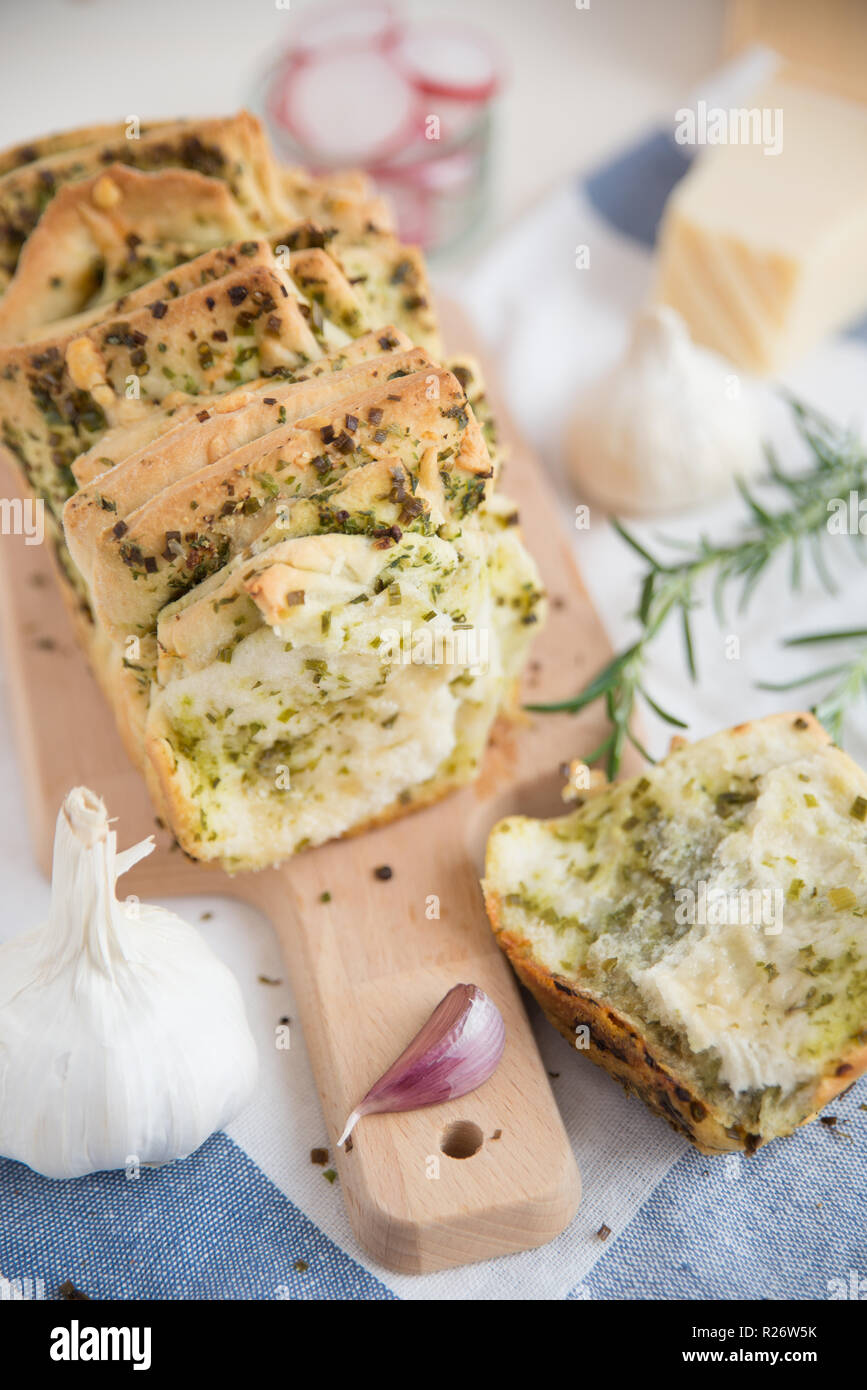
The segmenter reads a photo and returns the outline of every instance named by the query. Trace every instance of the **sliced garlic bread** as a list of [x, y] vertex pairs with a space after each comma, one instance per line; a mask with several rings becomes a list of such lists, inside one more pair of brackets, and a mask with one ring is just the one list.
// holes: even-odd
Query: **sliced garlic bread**
[[69, 183], [96, 175], [115, 162], [145, 171], [178, 166], [225, 182], [254, 227], [263, 230], [295, 215], [287, 198], [260, 122], [246, 111], [231, 117], [186, 121], [139, 128], [129, 123], [108, 139], [92, 139], [93, 131], [81, 131], [82, 144], [77, 144], [74, 131], [63, 142], [48, 142], [35, 159], [12, 167], [0, 177], [0, 267], [13, 273], [23, 244], [34, 229], [43, 210], [59, 190]]
[[0, 347], [0, 438], [23, 464], [33, 490], [57, 510], [74, 489], [73, 460], [96, 442], [110, 425], [141, 416], [179, 390], [189, 394], [218, 394], [269, 372], [293, 371], [324, 354], [271, 251], [263, 242], [258, 253], [215, 283], [203, 285], [169, 301], [158, 300], [119, 319], [105, 320], [77, 337], [62, 336], [32, 344]]
[[[44, 334], [46, 327], [74, 317], [97, 305], [107, 305], [176, 266], [183, 275], [184, 265], [207, 249], [255, 236], [256, 230], [224, 183], [187, 170], [173, 169], [142, 173], [122, 165], [113, 165], [88, 179], [67, 185], [53, 198], [23, 249], [15, 274], [0, 301], [0, 341], [25, 341]], [[175, 297], [166, 285], [150, 294], [149, 300]], [[116, 313], [136, 307], [132, 300], [115, 307]]]
[[[292, 427], [306, 415], [355, 392], [370, 390], [395, 370], [436, 370], [435, 364], [421, 349], [384, 353], [374, 339], [370, 357], [340, 371], [323, 373], [298, 382], [269, 379], [266, 385], [210, 401], [155, 442], [129, 456], [74, 494], [64, 506], [63, 524], [69, 550], [83, 575], [90, 580], [95, 550], [105, 535], [152, 499], [186, 479], [191, 479], [191, 499], [207, 511], [208, 485], [217, 475], [204, 471], [225, 461], [226, 481], [218, 500], [221, 507], [232, 497], [239, 508], [250, 494], [240, 495], [232, 485], [231, 470], [285, 474], [283, 448], [293, 440]], [[262, 487], [261, 499], [276, 495], [267, 481]], [[183, 501], [174, 518], [188, 515], [189, 505]], [[193, 479], [201, 472], [201, 493]], [[322, 470], [316, 473], [319, 484], [324, 480]], [[300, 494], [300, 482], [293, 492]]]
[[[482, 502], [491, 468], [477, 423], [451, 403], [466, 401], [457, 380], [436, 367], [344, 397], [298, 422], [289, 422], [163, 488], [98, 536], [90, 572], [94, 613], [113, 634], [143, 633], [153, 628], [159, 608], [234, 556], [268, 527], [288, 525], [277, 518], [283, 504], [315, 494], [312, 513], [324, 517], [320, 529], [340, 529], [336, 519], [350, 504], [340, 496], [351, 477], [363, 478], [371, 526], [410, 525], [429, 510], [439, 525], [449, 518], [460, 519]], [[379, 519], [371, 504], [380, 496], [389, 501], [389, 520]], [[431, 381], [437, 388], [435, 397], [429, 394]]]
[[244, 113], [228, 120], [172, 122], [134, 132], [118, 126], [70, 132], [0, 156], [0, 278], [15, 271], [0, 308], [0, 440], [17, 458], [32, 490], [48, 503], [47, 524], [79, 635], [114, 710], [125, 745], [148, 779], [158, 809], [188, 854], [238, 870], [275, 863], [306, 846], [398, 816], [473, 779], [497, 712], [511, 705], [516, 680], [544, 602], [536, 571], [512, 524], [514, 509], [493, 495], [496, 465], [486, 446], [483, 391], [471, 366], [442, 364], [424, 265], [416, 250], [402, 246], [364, 175], [316, 177], [275, 166], [256, 122]]
[[489, 839], [484, 887], [487, 909], [499, 943], [556, 1028], [707, 1153], [754, 1149], [808, 1120], [867, 1068], [867, 777], [827, 736], [811, 715], [790, 713], [746, 724], [679, 749], [640, 776], [603, 788], [571, 814], [551, 822], [512, 817], [496, 825]]
[[154, 409], [111, 426], [101, 435], [97, 443], [74, 460], [72, 470], [77, 486], [82, 489], [115, 466], [142, 454], [156, 441], [182, 424], [214, 414], [230, 413], [242, 408], [256, 395], [272, 397], [282, 383], [291, 384], [311, 381], [320, 376], [343, 371], [377, 356], [393, 352], [408, 352], [412, 346], [410, 339], [390, 324], [347, 343], [341, 348], [294, 371], [282, 367], [278, 376], [259, 379], [217, 397], [209, 395], [188, 395], [180, 391], [171, 393]]

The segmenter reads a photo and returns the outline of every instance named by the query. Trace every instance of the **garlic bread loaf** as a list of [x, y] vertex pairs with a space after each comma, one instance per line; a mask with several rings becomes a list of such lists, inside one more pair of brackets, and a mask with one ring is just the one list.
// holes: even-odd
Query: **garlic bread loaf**
[[[91, 579], [96, 548], [101, 540], [110, 543], [118, 521], [134, 513], [141, 519], [141, 510], [151, 499], [231, 457], [243, 472], [270, 470], [261, 485], [262, 497], [275, 496], [270, 472], [286, 473], [281, 452], [285, 441], [292, 439], [292, 429], [305, 415], [356, 390], [366, 391], [385, 381], [392, 371], [436, 370], [434, 362], [422, 349], [383, 352], [373, 337], [357, 340], [358, 349], [377, 353], [337, 372], [320, 370], [334, 359], [321, 358], [310, 373], [295, 380], [268, 379], [249, 389], [240, 389], [214, 400], [200, 397], [157, 422], [166, 425], [141, 448], [125, 454], [123, 445], [117, 468], [103, 452], [104, 441], [73, 465], [79, 488], [65, 505], [63, 521], [67, 542], [80, 571]], [[298, 492], [296, 475], [288, 486]], [[160, 448], [152, 448], [153, 438], [160, 438]]]
[[[175, 432], [184, 424], [189, 424], [188, 439], [207, 419], [212, 422], [207, 431], [197, 431], [207, 436], [211, 428], [220, 436], [208, 444], [208, 458], [217, 458], [223, 441], [222, 428], [230, 433], [235, 412], [257, 399], [267, 409], [276, 404], [275, 423], [283, 423], [282, 393], [293, 384], [315, 383], [318, 378], [336, 374], [376, 358], [375, 371], [397, 369], [397, 364], [388, 365], [390, 352], [410, 353], [412, 341], [393, 326], [360, 336], [332, 355], [318, 357], [297, 372], [282, 371], [219, 395], [191, 395], [175, 392], [147, 412], [127, 411], [103, 432], [96, 443], [73, 461], [72, 471], [76, 484], [83, 489], [100, 477], [107, 488], [106, 472], [121, 462], [131, 467], [142, 465], [147, 468], [164, 456], [148, 453], [150, 446], [164, 435], [172, 433], [171, 446], [176, 442]], [[249, 439], [226, 433], [233, 446]], [[183, 451], [168, 467], [183, 466]], [[112, 474], [113, 481], [121, 475]]]
[[536, 570], [521, 541], [513, 506], [495, 492], [499, 458], [481, 377], [469, 358], [443, 364], [423, 259], [401, 244], [365, 179], [348, 173], [323, 180], [273, 164], [258, 123], [244, 113], [226, 120], [164, 123], [129, 141], [122, 127], [73, 132], [0, 157], [0, 247], [12, 279], [0, 301], [0, 439], [46, 508], [46, 523], [78, 630], [133, 761], [143, 770], [160, 815], [189, 855], [236, 870], [263, 868], [305, 848], [409, 812], [475, 777], [493, 721], [509, 704], [545, 600]]
[[[160, 475], [174, 454], [177, 477], [127, 512], [122, 501], [98, 535], [84, 536], [79, 549], [103, 654], [100, 675], [116, 706], [127, 744], [143, 767], [161, 814], [191, 855], [236, 869], [270, 865], [308, 845], [404, 814], [474, 777], [493, 721], [511, 696], [544, 603], [537, 572], [519, 539], [512, 507], [491, 493], [495, 471], [478, 425], [456, 379], [441, 369], [376, 371], [375, 359], [284, 388], [280, 405], [256, 388], [231, 416], [232, 438], [253, 437], [189, 474], [179, 460], [195, 453], [195, 428], [207, 429], [212, 419], [191, 418], [149, 446]], [[111, 474], [129, 471], [123, 460], [93, 482], [111, 498], [123, 497]], [[415, 361], [388, 331], [384, 365]], [[293, 421], [318, 391], [320, 410]], [[75, 524], [78, 496], [72, 496], [64, 514]], [[148, 488], [142, 468], [129, 486]]]
[[867, 775], [832, 743], [812, 715], [790, 714], [760, 719], [681, 748], [639, 776], [603, 788], [568, 815], [548, 822], [514, 817], [497, 824], [489, 839], [484, 886], [487, 908], [498, 942], [551, 1021], [564, 1035], [707, 1153], [754, 1149], [808, 1120], [867, 1069]]

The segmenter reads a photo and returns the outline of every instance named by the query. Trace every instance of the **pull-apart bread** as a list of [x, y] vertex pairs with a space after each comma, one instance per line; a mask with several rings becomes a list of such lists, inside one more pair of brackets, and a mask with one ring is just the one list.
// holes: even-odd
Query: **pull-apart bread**
[[400, 245], [364, 178], [346, 175], [326, 181], [274, 166], [256, 121], [242, 117], [143, 128], [136, 142], [112, 127], [52, 138], [0, 157], [0, 213], [9, 283], [0, 303], [0, 437], [40, 499], [81, 634], [131, 755], [144, 771], [159, 812], [189, 855], [237, 869], [271, 865], [305, 847], [403, 814], [474, 778], [494, 718], [509, 703], [544, 602], [535, 568], [521, 542], [512, 505], [494, 492], [498, 457], [482, 384], [471, 360], [443, 364], [423, 263], [415, 250]]
[[246, 113], [230, 119], [173, 125], [134, 140], [117, 139], [49, 153], [0, 175], [0, 269], [10, 281], [0, 308], [0, 341], [22, 341], [41, 337], [40, 329], [119, 299], [204, 250], [241, 238], [267, 238], [285, 266], [296, 256], [312, 305], [330, 291], [329, 271], [318, 273], [324, 258], [305, 254], [329, 251], [328, 264], [341, 268], [347, 304], [366, 312], [371, 326], [393, 321], [426, 346], [437, 349], [436, 326], [420, 252], [397, 241], [383, 205], [362, 182], [322, 180], [273, 166], [259, 123]]
[[146, 172], [171, 168], [185, 169], [224, 183], [247, 217], [261, 233], [288, 218], [323, 217], [327, 226], [339, 228], [342, 218], [354, 229], [370, 221], [389, 227], [387, 213], [361, 178], [318, 179], [296, 170], [281, 170], [274, 162], [261, 124], [246, 111], [227, 118], [157, 122], [139, 126], [134, 122], [84, 129], [42, 139], [0, 155], [0, 267], [8, 274], [14, 273], [22, 247], [49, 203], [64, 186], [102, 173], [108, 165], [121, 164]]
[[496, 825], [488, 844], [485, 887], [487, 909], [500, 945], [555, 1027], [707, 1153], [754, 1149], [810, 1119], [867, 1068], [867, 777], [829, 738], [810, 714], [767, 717], [682, 747], [639, 776], [606, 786], [565, 817], [545, 822], [515, 816]]

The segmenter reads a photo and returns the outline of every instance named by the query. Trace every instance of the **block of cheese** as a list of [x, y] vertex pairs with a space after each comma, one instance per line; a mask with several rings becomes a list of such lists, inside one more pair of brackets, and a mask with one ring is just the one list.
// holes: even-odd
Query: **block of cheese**
[[772, 374], [810, 349], [820, 338], [867, 311], [867, 108], [778, 77], [750, 102], [750, 111], [766, 112], [767, 131], [777, 130], [774, 142], [737, 143], [732, 137], [744, 128], [732, 112], [713, 126], [716, 135], [729, 133], [729, 142], [707, 146], [668, 200], [659, 238], [656, 298], [681, 312], [695, 340], [717, 351], [747, 370]]

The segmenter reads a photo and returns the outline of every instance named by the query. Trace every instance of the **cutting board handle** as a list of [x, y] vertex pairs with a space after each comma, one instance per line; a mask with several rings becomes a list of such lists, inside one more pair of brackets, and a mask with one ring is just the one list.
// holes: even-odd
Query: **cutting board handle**
[[[329, 846], [305, 857], [305, 862], [256, 877], [256, 900], [273, 922], [283, 947], [324, 1112], [330, 1145], [353, 1228], [361, 1245], [382, 1265], [402, 1273], [426, 1273], [544, 1244], [560, 1233], [573, 1217], [581, 1195], [578, 1170], [511, 972], [497, 948], [491, 943], [473, 865], [455, 866], [445, 894], [421, 893], [418, 835], [423, 821], [411, 819], [384, 837], [381, 831], [352, 844], [354, 871], [347, 877], [344, 846]], [[506, 1022], [506, 1046], [498, 1069], [482, 1087], [465, 1097], [407, 1113], [363, 1116], [344, 1151], [335, 1144], [353, 1107], [414, 1036], [447, 991], [458, 982], [475, 983], [495, 1001]], [[372, 871], [387, 848], [392, 880], [376, 880]], [[439, 896], [439, 919], [424, 916], [436, 907], [427, 900]]]

